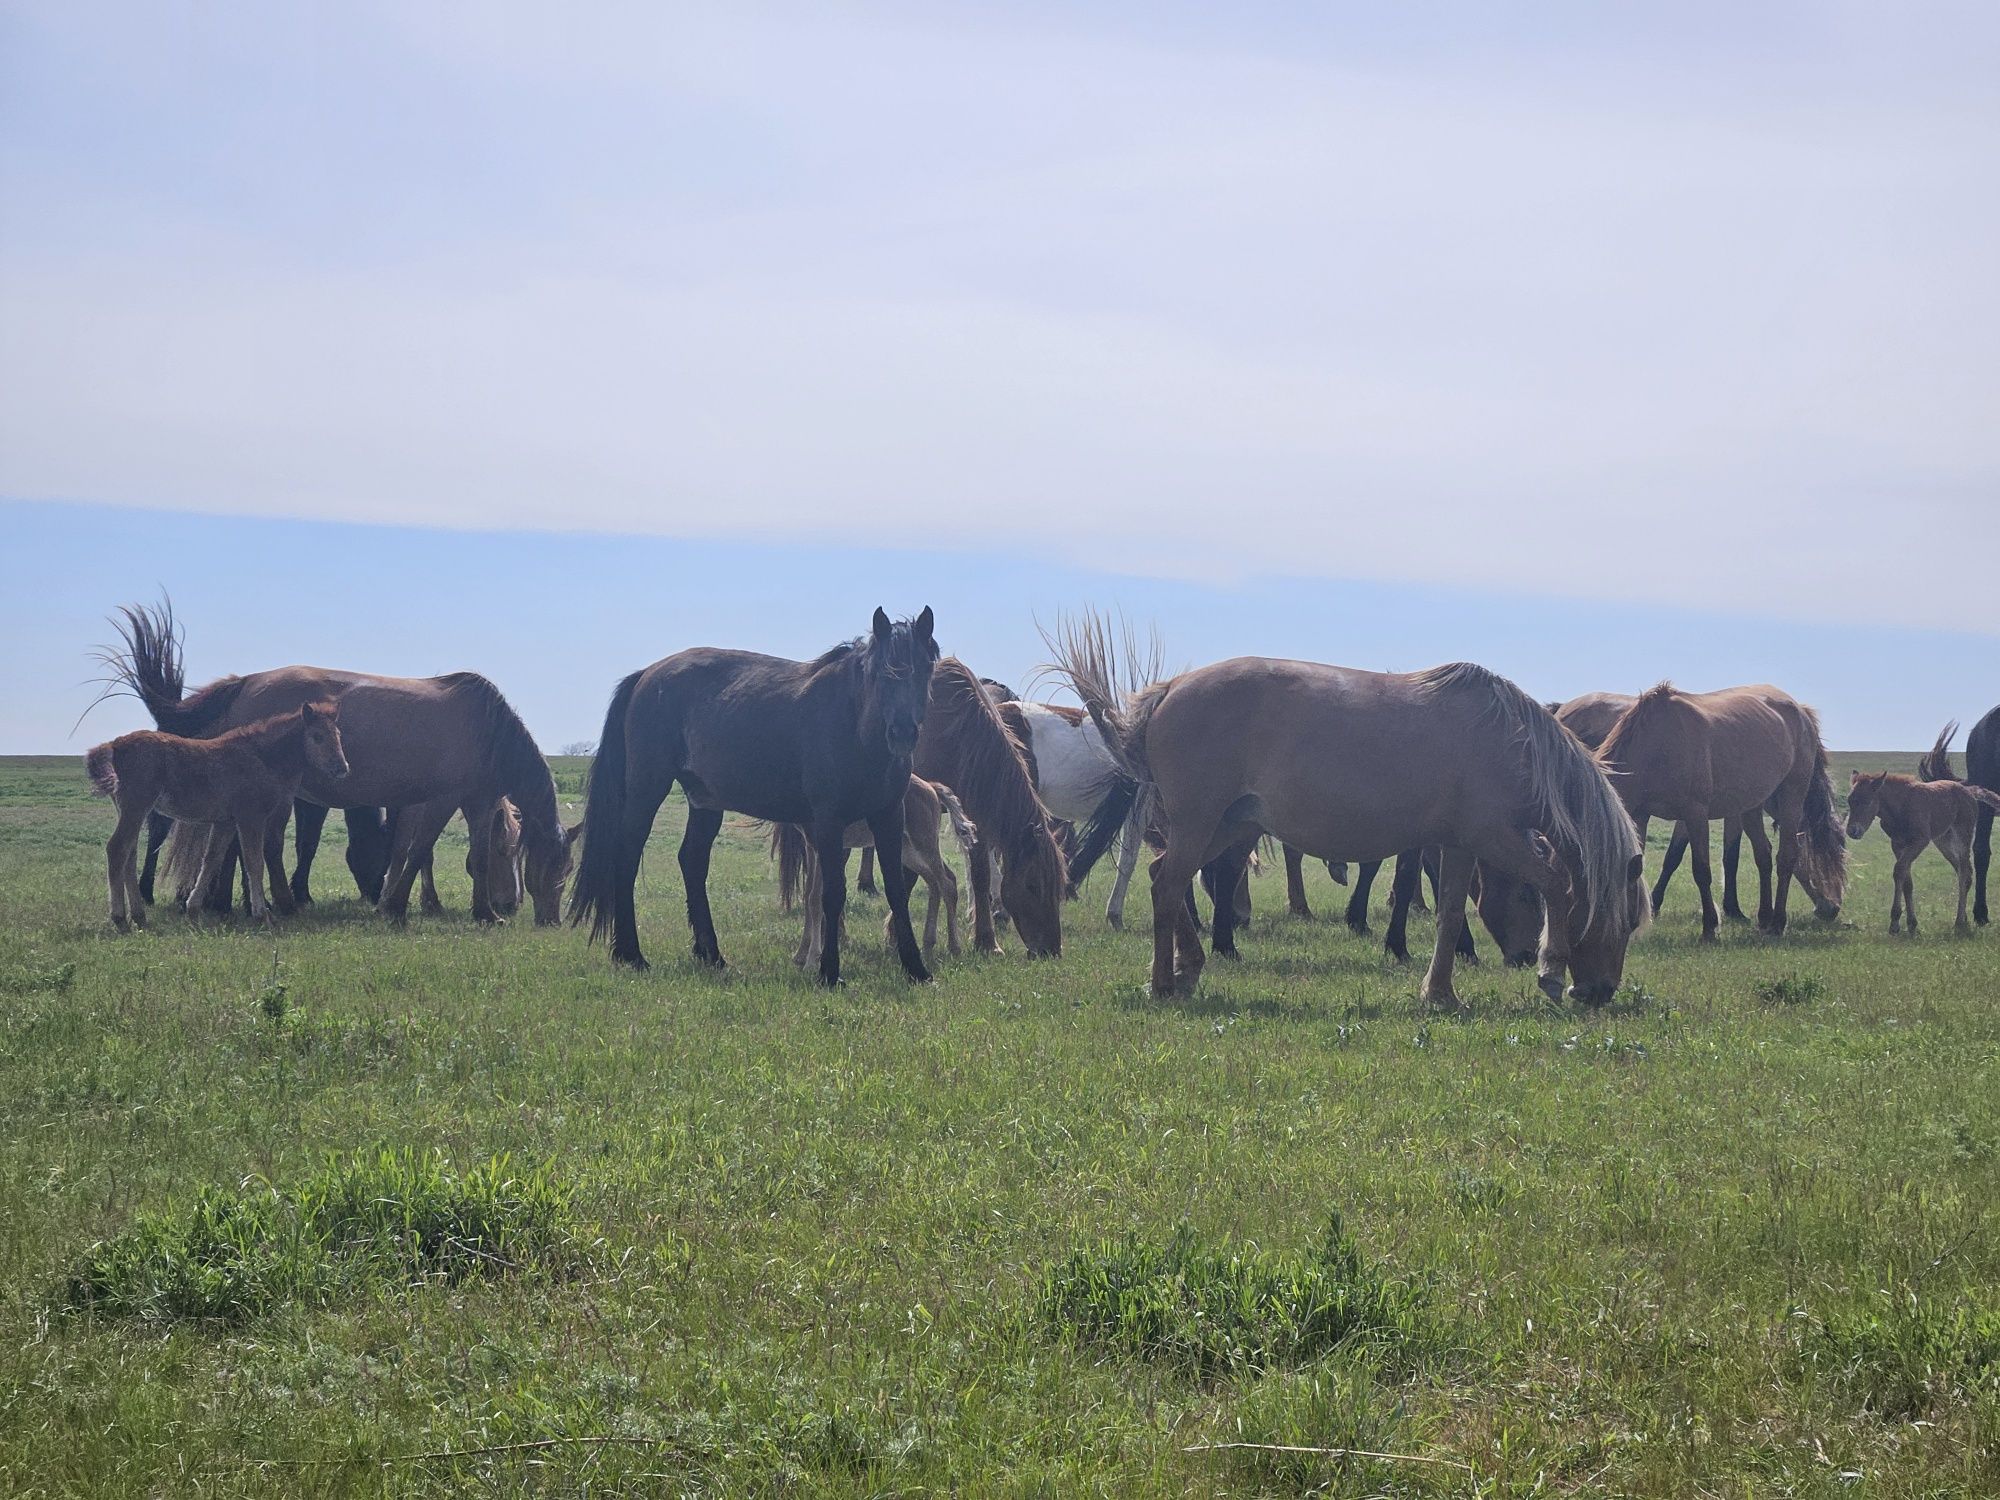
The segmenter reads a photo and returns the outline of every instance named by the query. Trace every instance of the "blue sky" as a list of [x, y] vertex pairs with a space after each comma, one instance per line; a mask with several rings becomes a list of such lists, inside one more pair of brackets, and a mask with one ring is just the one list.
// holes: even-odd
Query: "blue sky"
[[[1985, 4], [1039, 5], [12, 4], [0, 9], [0, 490], [8, 532], [0, 749], [61, 749], [102, 612], [165, 584], [185, 610], [197, 671], [241, 670], [298, 658], [395, 671], [477, 666], [501, 680], [545, 738], [583, 738], [618, 673], [696, 640], [808, 651], [854, 631], [875, 602], [938, 605], [944, 637], [1003, 675], [1034, 660], [1033, 609], [1118, 604], [1159, 623], [1176, 662], [1253, 650], [1390, 666], [1472, 655], [1543, 691], [1774, 679], [1817, 701], [1843, 744], [1911, 744], [2000, 695], [1992, 582], [2000, 521], [2000, 12]], [[293, 551], [349, 559], [341, 573], [295, 572]], [[470, 558], [486, 584], [481, 605], [452, 582]]]

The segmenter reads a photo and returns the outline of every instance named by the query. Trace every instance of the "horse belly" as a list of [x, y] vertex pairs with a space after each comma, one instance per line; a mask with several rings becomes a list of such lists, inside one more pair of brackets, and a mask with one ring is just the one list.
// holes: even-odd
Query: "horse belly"
[[1038, 728], [1034, 746], [1037, 776], [1037, 792], [1048, 811], [1057, 818], [1079, 823], [1090, 817], [1118, 777], [1117, 769], [1106, 753], [1079, 730], [1065, 724], [1044, 733]]

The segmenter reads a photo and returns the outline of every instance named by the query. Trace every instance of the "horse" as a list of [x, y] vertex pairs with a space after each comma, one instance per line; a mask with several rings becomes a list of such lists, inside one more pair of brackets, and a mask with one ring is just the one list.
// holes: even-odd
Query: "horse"
[[[397, 819], [390, 862], [397, 878], [385, 882], [377, 908], [394, 920], [402, 920], [419, 866], [409, 855], [430, 845], [454, 811], [464, 809], [482, 869], [491, 807], [504, 795], [520, 810], [526, 855], [525, 876], [539, 926], [558, 922], [570, 851], [558, 814], [553, 778], [530, 733], [494, 683], [473, 672], [428, 678], [398, 678], [298, 665], [219, 679], [190, 693], [184, 689], [179, 636], [169, 605], [156, 610], [126, 607], [121, 629], [126, 649], [106, 654], [114, 684], [140, 698], [160, 729], [190, 737], [208, 737], [311, 701], [337, 700], [353, 771], [337, 785], [308, 769], [299, 796], [323, 806], [390, 807], [416, 811]], [[482, 879], [475, 878], [474, 913], [481, 921], [494, 919]], [[266, 860], [282, 837], [282, 825], [270, 829]]]
[[846, 828], [865, 819], [875, 837], [898, 955], [911, 981], [930, 980], [912, 931], [902, 870], [904, 800], [938, 656], [929, 606], [913, 620], [893, 622], [877, 607], [869, 635], [835, 646], [809, 662], [709, 646], [683, 650], [622, 679], [611, 698], [587, 788], [585, 822], [589, 830], [569, 902], [572, 924], [591, 918], [591, 941], [610, 935], [613, 962], [644, 971], [633, 896], [639, 865], [657, 810], [678, 780], [689, 809], [678, 856], [696, 962], [724, 968], [706, 888], [712, 847], [728, 810], [767, 822], [804, 824], [823, 869], [822, 913], [827, 933], [818, 974], [826, 987], [840, 983], [840, 918], [846, 895]]
[[1571, 998], [1593, 1006], [1610, 999], [1621, 979], [1627, 946], [1647, 917], [1637, 833], [1601, 767], [1545, 710], [1509, 681], [1468, 662], [1407, 674], [1383, 674], [1297, 661], [1241, 657], [1187, 672], [1116, 703], [1103, 631], [1088, 625], [1068, 633], [1062, 667], [1130, 775], [1157, 790], [1168, 845], [1152, 866], [1154, 921], [1153, 994], [1166, 997], [1197, 982], [1204, 959], [1179, 897], [1199, 866], [1268, 833], [1316, 858], [1377, 859], [1433, 843], [1444, 846], [1436, 949], [1421, 989], [1425, 1006], [1457, 1006], [1451, 970], [1475, 858], [1536, 886], [1546, 905], [1538, 982], [1555, 999], [1569, 971]]
[[[2000, 793], [2000, 707], [1993, 708], [1978, 721], [1967, 738], [1965, 782]], [[1978, 812], [1973, 848], [1976, 887], [1973, 914], [1976, 923], [1983, 926], [1988, 923], [1987, 884], [1994, 816], [1993, 810], [1982, 803]], [[1940, 736], [1937, 744], [1919, 765], [1919, 778], [1926, 781], [1957, 779], [1952, 771], [1948, 744], [1957, 727], [1954, 720]]]
[[[525, 857], [518, 811], [510, 800], [502, 798], [491, 813], [487, 845], [488, 850], [483, 877], [492, 909], [499, 918], [511, 917], [526, 897]], [[433, 869], [434, 844], [420, 853], [421, 909], [426, 915], [439, 915], [444, 909], [436, 888]], [[476, 888], [483, 878], [476, 850], [468, 848], [464, 865]], [[565, 842], [572, 847], [581, 833], [582, 824], [564, 830]]]
[[[977, 842], [977, 830], [949, 789], [912, 775], [905, 798], [903, 863], [907, 881], [925, 880], [928, 899], [922, 949], [928, 962], [934, 954], [941, 900], [945, 911], [945, 928], [948, 951], [954, 957], [961, 953], [958, 922], [959, 882], [941, 849], [938, 831], [940, 816], [948, 817], [962, 852], [969, 857]], [[792, 911], [804, 884], [804, 931], [793, 961], [801, 967], [818, 960], [823, 942], [823, 925], [818, 913], [821, 890], [820, 868], [799, 825], [774, 825], [771, 850], [780, 863], [780, 909]], [[871, 849], [873, 836], [866, 822], [851, 824], [845, 832], [846, 848]], [[885, 918], [885, 941], [894, 941], [890, 924]]]
[[995, 932], [990, 873], [996, 860], [1000, 870], [1000, 899], [1031, 957], [1061, 955], [1061, 907], [1066, 884], [1064, 861], [1049, 825], [1048, 813], [1038, 797], [1021, 742], [1008, 730], [992, 700], [972, 671], [954, 657], [940, 661], [930, 684], [929, 711], [922, 724], [913, 759], [914, 774], [952, 788], [981, 833], [969, 857], [974, 914], [974, 948], [992, 954], [1002, 951]]
[[1106, 905], [1105, 918], [1110, 927], [1120, 930], [1127, 889], [1139, 854], [1150, 809], [1136, 795], [1137, 788], [1104, 746], [1101, 732], [1082, 709], [1066, 705], [1014, 700], [998, 704], [999, 716], [1020, 743], [1038, 796], [1051, 817], [1076, 825], [1082, 831], [1067, 854], [1066, 898], [1074, 899], [1093, 866], [1116, 837], [1120, 846], [1116, 877]]
[[[1545, 706], [1592, 751], [1598, 750], [1618, 718], [1635, 702], [1634, 695], [1602, 691], [1583, 694], [1564, 702]], [[1754, 844], [1769, 849], [1760, 811], [1743, 814], [1732, 813], [1724, 817], [1723, 861], [1724, 883], [1722, 914], [1731, 920], [1748, 921], [1738, 900], [1738, 876], [1741, 850], [1746, 824], [1755, 824], [1750, 833]], [[1677, 821], [1651, 894], [1651, 909], [1656, 918], [1662, 909], [1665, 893], [1691, 843], [1691, 831], [1685, 823]]]
[[[350, 774], [338, 721], [338, 704], [316, 700], [205, 740], [150, 731], [135, 731], [90, 749], [85, 765], [95, 793], [114, 799], [119, 816], [106, 848], [111, 922], [121, 931], [146, 923], [138, 891], [135, 852], [140, 831], [154, 807], [164, 807], [173, 818], [211, 827], [187, 912], [197, 914], [232, 833], [241, 840], [253, 916], [268, 923], [271, 919], [264, 895], [266, 837], [274, 820], [280, 831], [302, 781], [311, 773], [333, 783]], [[280, 862], [268, 867], [273, 897], [282, 911], [292, 909]]]
[[[1649, 818], [1660, 815], [1678, 821], [1691, 835], [1696, 881], [1702, 904], [1702, 941], [1714, 941], [1718, 920], [1710, 889], [1709, 818], [1736, 811], [1756, 855], [1760, 878], [1759, 927], [1773, 936], [1785, 930], [1789, 886], [1795, 873], [1823, 921], [1837, 915], [1845, 884], [1845, 848], [1816, 714], [1779, 689], [1763, 684], [1697, 694], [1681, 692], [1665, 681], [1639, 696], [1616, 720], [1597, 753], [1643, 837]], [[1778, 830], [1777, 889], [1773, 897], [1770, 857], [1758, 810], [1770, 811]]]
[[1910, 870], [1917, 856], [1934, 843], [1957, 873], [1956, 933], [1968, 933], [1967, 904], [1972, 878], [1971, 851], [1975, 829], [1982, 814], [1989, 820], [2000, 807], [2000, 793], [1954, 779], [1920, 780], [1894, 772], [1851, 773], [1847, 836], [1859, 840], [1878, 816], [1894, 853], [1889, 930], [1893, 935], [1901, 930], [1903, 910], [1907, 907], [1909, 934], [1918, 935], [1918, 922]]

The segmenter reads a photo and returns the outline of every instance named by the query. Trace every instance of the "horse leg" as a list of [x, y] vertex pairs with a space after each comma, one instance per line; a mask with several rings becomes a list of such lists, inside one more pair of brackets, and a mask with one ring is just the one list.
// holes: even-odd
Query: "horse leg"
[[[1660, 914], [1668, 885], [1679, 867], [1691, 843], [1691, 826], [1688, 820], [1677, 821], [1662, 861], [1660, 872], [1651, 894], [1651, 910], [1655, 918]], [[1643, 849], [1644, 833], [1641, 829], [1641, 845]]]
[[144, 926], [144, 911], [134, 874], [136, 847], [140, 828], [147, 822], [150, 809], [142, 809], [140, 797], [129, 793], [126, 804], [119, 807], [117, 823], [106, 845], [107, 873], [110, 919], [117, 930], [126, 932], [133, 923]]
[[[1185, 836], [1178, 843], [1170, 833], [1168, 847], [1150, 862], [1154, 949], [1150, 991], [1157, 998], [1172, 997], [1179, 982], [1192, 989], [1205, 962], [1197, 935], [1190, 944], [1186, 931], [1191, 925], [1187, 907], [1191, 894], [1191, 882], [1197, 871], [1196, 861], [1188, 854]], [[1176, 973], [1176, 947], [1186, 956], [1186, 968]]]
[[1696, 807], [1678, 826], [1677, 834], [1684, 829], [1693, 853], [1693, 871], [1700, 901], [1701, 917], [1700, 941], [1710, 944], [1716, 940], [1719, 918], [1712, 894], [1711, 831], [1706, 807]]
[[1303, 881], [1303, 867], [1304, 855], [1301, 851], [1288, 844], [1283, 846], [1285, 865], [1288, 909], [1292, 916], [1310, 920], [1313, 914], [1309, 905]]
[[1996, 812], [1982, 804], [1977, 811], [1972, 847], [1975, 882], [1973, 918], [1976, 924], [1983, 926], [1988, 924], [1987, 882], [1991, 853], [1991, 838]]
[[[1384, 939], [1384, 952], [1398, 962], [1407, 962], [1409, 958], [1406, 933], [1409, 911], [1422, 876], [1420, 850], [1405, 850], [1397, 858], [1392, 879], [1390, 899], [1390, 915]], [[1364, 878], [1364, 887], [1373, 878], [1371, 870]]]
[[1740, 921], [1746, 920], [1739, 902], [1738, 885], [1738, 874], [1743, 836], [1743, 819], [1735, 814], [1723, 819], [1723, 871], [1724, 889], [1722, 912], [1725, 919]]
[[1106, 909], [1106, 922], [1115, 930], [1122, 930], [1125, 899], [1143, 842], [1147, 822], [1150, 816], [1151, 798], [1147, 789], [1142, 787], [1134, 796], [1133, 804], [1121, 831], [1116, 876]]
[[1907, 931], [1912, 937], [1917, 936], [1919, 931], [1913, 881], [1911, 873], [1915, 860], [1927, 845], [1923, 841], [1914, 844], [1907, 858], [1899, 858], [1897, 874], [1904, 896], [1904, 905]]
[[346, 807], [343, 812], [348, 835], [346, 862], [359, 894], [371, 905], [378, 904], [386, 874], [391, 845], [394, 810], [371, 807]]
[[[1423, 861], [1422, 866], [1423, 872], [1430, 880], [1432, 899], [1436, 900], [1438, 893], [1438, 884], [1441, 866], [1441, 850], [1434, 848], [1426, 848], [1422, 851]], [[1412, 910], [1419, 914], [1427, 914], [1430, 910], [1424, 899], [1423, 885], [1420, 881], [1412, 893], [1411, 902]]]
[[969, 873], [972, 889], [973, 921], [973, 948], [979, 952], [997, 955], [1004, 951], [997, 938], [994, 919], [992, 886], [995, 867], [993, 857], [985, 841], [982, 830], [982, 839], [968, 854]]
[[707, 882], [713, 846], [722, 826], [724, 814], [720, 808], [707, 809], [690, 806], [677, 858], [683, 879], [686, 910], [692, 938], [692, 954], [697, 961], [718, 968], [727, 967], [716, 936], [707, 888]]
[[[948, 952], [953, 957], [959, 956], [961, 949], [958, 915], [959, 893], [958, 880], [948, 861], [941, 858], [938, 862], [939, 884], [942, 888], [945, 913], [945, 928]], [[935, 915], [939, 887], [933, 887], [931, 894], [931, 915]], [[930, 920], [927, 916], [926, 940], [929, 944]]]
[[267, 822], [262, 861], [270, 883], [270, 901], [280, 915], [289, 916], [297, 912], [298, 903], [286, 876], [283, 863], [285, 824], [293, 805], [289, 800]]
[[1781, 935], [1786, 928], [1789, 889], [1797, 870], [1800, 834], [1796, 817], [1774, 814], [1778, 827], [1778, 833], [1774, 897], [1768, 921], [1764, 925], [1764, 930], [1772, 936]]
[[293, 815], [295, 831], [294, 838], [296, 863], [290, 879], [289, 887], [294, 903], [301, 906], [313, 903], [309, 888], [310, 873], [330, 808], [299, 798], [294, 801]]
[[[491, 868], [494, 845], [494, 830], [500, 808], [497, 801], [477, 801], [465, 803], [460, 809], [466, 821], [469, 844], [467, 866], [472, 888], [471, 907], [475, 920], [484, 925], [498, 924], [502, 919], [495, 907]], [[434, 862], [434, 848], [426, 856], [426, 873]]]
[[1212, 862], [1205, 873], [1213, 875], [1213, 892], [1218, 893], [1215, 900], [1211, 937], [1213, 951], [1217, 956], [1233, 959], [1241, 957], [1233, 937], [1239, 922], [1234, 897], [1239, 881], [1247, 877], [1247, 862], [1256, 840], [1254, 834], [1251, 839], [1228, 850]]
[[148, 814], [146, 821], [147, 834], [143, 868], [137, 879], [139, 893], [142, 901], [149, 906], [154, 903], [156, 870], [161, 848], [172, 829], [173, 819], [156, 811]]
[[915, 983], [929, 983], [931, 977], [915, 937], [909, 914], [909, 899], [914, 886], [914, 877], [906, 875], [903, 865], [906, 831], [904, 799], [899, 796], [867, 821], [875, 841], [882, 888], [890, 904], [893, 940], [906, 975]]
[[1750, 845], [1759, 878], [1759, 907], [1757, 922], [1761, 929], [1769, 923], [1771, 910], [1773, 861], [1771, 846], [1761, 810], [1753, 809], [1741, 816], [1740, 825], [1742, 835]]
[[269, 820], [252, 816], [239, 819], [237, 824], [238, 846], [253, 919], [271, 927], [276, 924], [266, 897], [266, 866], [265, 861]]
[[803, 859], [806, 878], [803, 889], [803, 918], [800, 942], [794, 952], [792, 960], [795, 966], [802, 967], [817, 961], [819, 955], [820, 889], [818, 863], [808, 840]]
[[856, 893], [877, 894], [877, 886], [875, 875], [875, 855], [873, 847], [864, 847], [860, 852], [859, 865], [855, 885]]
[[[423, 852], [419, 864], [419, 904], [421, 913], [427, 916], [442, 916], [445, 909], [435, 883], [434, 867], [435, 863], [435, 848]], [[475, 893], [475, 917], [477, 917], [477, 898]]]
[[1971, 871], [1969, 839], [1955, 827], [1939, 843], [1939, 847], [1951, 864], [1957, 877], [1957, 903], [1954, 932], [1961, 935], [1969, 933], [1971, 929], [1968, 919], [1968, 898], [1971, 881]]
[[828, 989], [840, 985], [840, 952], [843, 938], [842, 919], [846, 898], [846, 870], [847, 852], [844, 825], [836, 821], [821, 820], [814, 823], [809, 830], [809, 839], [814, 853], [820, 905], [819, 982]]
[[377, 910], [399, 926], [406, 922], [409, 897], [422, 868], [422, 852], [434, 844], [456, 809], [448, 799], [438, 798], [426, 803], [400, 808], [395, 821], [394, 841]]
[[1369, 933], [1368, 913], [1372, 883], [1381, 869], [1382, 860], [1361, 862], [1356, 874], [1354, 887], [1347, 903], [1344, 916], [1345, 922], [1351, 933], [1360, 936]]
[[1467, 850], [1447, 848], [1442, 851], [1437, 899], [1437, 933], [1433, 956], [1421, 988], [1421, 1004], [1425, 1011], [1440, 1007], [1451, 1010], [1463, 1009], [1453, 989], [1452, 977], [1459, 933], [1465, 924], [1465, 911], [1473, 867], [1473, 855]]

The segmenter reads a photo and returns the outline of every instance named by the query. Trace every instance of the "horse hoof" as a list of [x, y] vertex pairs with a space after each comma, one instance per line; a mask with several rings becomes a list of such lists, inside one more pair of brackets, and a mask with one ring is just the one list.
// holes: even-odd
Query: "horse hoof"
[[1107, 914], [1106, 921], [1113, 931], [1122, 931], [1123, 927], [1122, 915]]

